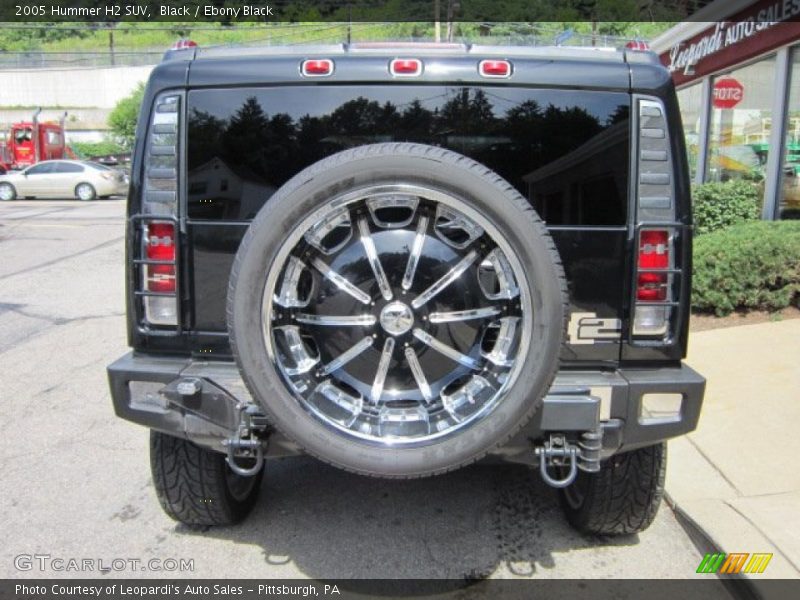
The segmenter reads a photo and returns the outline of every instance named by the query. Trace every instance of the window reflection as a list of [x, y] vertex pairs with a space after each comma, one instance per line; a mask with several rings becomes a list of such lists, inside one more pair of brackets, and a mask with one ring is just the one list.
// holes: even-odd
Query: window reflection
[[782, 174], [779, 211], [779, 217], [783, 219], [800, 219], [800, 45], [792, 49], [792, 60], [791, 64], [786, 127], [786, 134]]
[[677, 91], [682, 121], [691, 179], [695, 181], [699, 151], [701, 142], [700, 137], [700, 122], [702, 114], [702, 84], [695, 84]]
[[763, 201], [765, 172], [769, 150], [769, 140], [772, 123], [772, 108], [775, 80], [775, 57], [773, 56], [750, 65], [731, 71], [713, 79], [712, 86], [723, 79], [732, 78], [741, 84], [743, 91], [741, 101], [732, 108], [722, 108], [712, 107], [710, 127], [708, 170], [706, 180], [711, 181], [727, 181], [731, 179], [746, 179], [758, 183], [762, 205]]
[[360, 87], [338, 86], [320, 94], [307, 87], [236, 90], [194, 91], [189, 96], [189, 215], [195, 219], [250, 220], [268, 198], [295, 173], [333, 153], [359, 145], [393, 141], [409, 141], [444, 147], [468, 156], [500, 173], [534, 204], [548, 224], [624, 225], [627, 200], [629, 108], [626, 94], [552, 90], [425, 86]]

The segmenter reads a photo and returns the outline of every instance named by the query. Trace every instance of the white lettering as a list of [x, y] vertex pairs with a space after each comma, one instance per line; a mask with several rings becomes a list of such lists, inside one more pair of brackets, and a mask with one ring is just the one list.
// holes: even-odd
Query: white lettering
[[714, 31], [687, 45], [683, 43], [674, 45], [669, 52], [669, 62], [668, 69], [672, 71], [681, 70], [698, 62], [724, 49], [739, 43], [781, 22], [789, 19], [800, 13], [800, 0], [780, 0], [765, 9], [759, 10], [755, 15], [751, 15], [738, 22], [720, 22], [715, 25]]

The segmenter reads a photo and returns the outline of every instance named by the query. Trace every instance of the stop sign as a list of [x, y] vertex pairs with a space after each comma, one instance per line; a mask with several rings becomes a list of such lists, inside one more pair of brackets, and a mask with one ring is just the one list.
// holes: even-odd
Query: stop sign
[[733, 78], [725, 78], [719, 80], [714, 84], [713, 91], [713, 99], [712, 103], [715, 108], [726, 109], [730, 109], [734, 107], [743, 99], [744, 91], [742, 84]]

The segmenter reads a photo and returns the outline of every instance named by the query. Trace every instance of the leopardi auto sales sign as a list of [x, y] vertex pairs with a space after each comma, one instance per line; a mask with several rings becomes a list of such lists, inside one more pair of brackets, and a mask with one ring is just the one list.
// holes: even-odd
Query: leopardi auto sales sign
[[661, 55], [661, 60], [672, 73], [677, 85], [716, 71], [733, 66], [743, 61], [800, 38], [800, 0], [762, 0], [731, 16], [730, 20], [713, 23], [700, 33], [686, 40], [677, 40], [668, 51]]

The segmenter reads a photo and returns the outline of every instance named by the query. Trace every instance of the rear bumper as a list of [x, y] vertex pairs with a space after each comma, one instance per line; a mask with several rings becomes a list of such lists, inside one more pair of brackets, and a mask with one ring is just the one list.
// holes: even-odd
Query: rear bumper
[[[599, 428], [603, 429], [603, 456], [652, 444], [690, 432], [697, 427], [705, 389], [705, 379], [685, 364], [674, 368], [648, 369], [621, 369], [614, 371], [560, 371], [543, 403], [542, 409], [520, 433], [493, 454], [498, 457], [517, 462], [532, 462], [532, 441], [540, 439], [548, 432], [575, 433]], [[235, 364], [231, 362], [159, 357], [129, 353], [109, 366], [108, 373], [114, 409], [119, 417], [174, 436], [184, 437], [209, 448], [223, 452], [222, 441], [234, 434], [238, 425], [238, 404], [252, 401]], [[271, 436], [268, 455], [279, 456], [298, 452], [296, 446], [276, 433]], [[189, 395], [179, 392], [178, 383], [192, 382], [198, 391]]]

